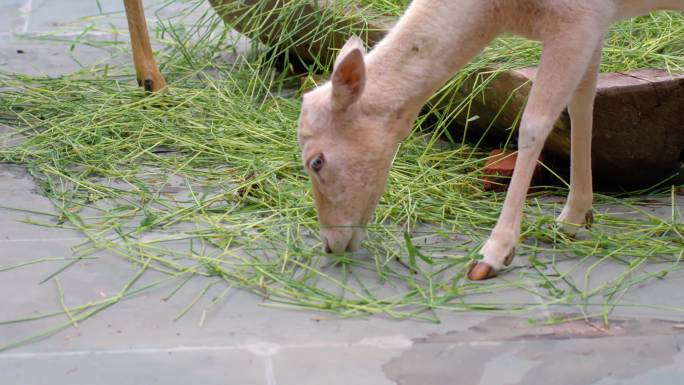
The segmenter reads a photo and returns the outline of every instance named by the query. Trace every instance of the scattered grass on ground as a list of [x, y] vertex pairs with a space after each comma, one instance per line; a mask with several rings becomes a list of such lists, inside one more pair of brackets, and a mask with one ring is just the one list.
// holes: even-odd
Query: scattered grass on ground
[[[503, 194], [483, 191], [481, 179], [485, 151], [460, 140], [442, 141], [449, 119], [440, 115], [433, 131], [417, 131], [403, 143], [394, 163], [388, 187], [370, 228], [365, 250], [355, 255], [325, 256], [320, 251], [315, 213], [296, 143], [296, 121], [300, 102], [292, 88], [298, 81], [276, 71], [273, 53], [256, 44], [247, 49], [222, 28], [222, 23], [208, 12], [188, 27], [171, 20], [160, 20], [156, 36], [162, 45], [159, 58], [170, 86], [165, 94], [144, 96], [133, 80], [132, 65], [103, 64], [57, 78], [0, 74], [0, 123], [14, 129], [2, 139], [20, 139], [21, 144], [0, 150], [0, 162], [25, 166], [44, 195], [54, 203], [55, 212], [27, 212], [35, 225], [76, 229], [87, 238], [46, 281], [55, 280], [71, 266], [85, 259], [95, 264], [104, 251], [130, 261], [138, 270], [116, 295], [70, 308], [56, 304], [55, 312], [0, 320], [0, 326], [54, 317], [54, 327], [1, 346], [1, 350], [39, 339], [82, 321], [124, 299], [156, 288], [162, 283], [175, 282], [180, 291], [189, 279], [205, 279], [207, 289], [220, 284], [224, 289], [207, 307], [221, 301], [232, 288], [242, 288], [264, 298], [264, 306], [304, 309], [346, 317], [378, 315], [394, 318], [412, 318], [439, 322], [439, 311], [527, 313], [540, 308], [579, 313], [579, 317], [607, 319], [616, 307], [658, 307], [648, 303], [628, 303], [622, 299], [635, 286], [683, 269], [684, 229], [677, 207], [677, 187], [664, 183], [642, 192], [672, 205], [672, 216], [660, 219], [647, 211], [648, 202], [629, 194], [596, 196], [598, 210], [595, 228], [573, 241], [555, 230], [552, 219], [561, 209], [566, 188], [553, 186], [529, 198], [518, 259], [524, 262], [493, 281], [475, 283], [464, 280], [464, 272], [497, 219]], [[610, 38], [605, 68], [653, 66], [682, 69], [681, 47], [645, 54], [674, 32], [684, 36], [684, 18], [671, 14], [658, 14], [616, 26]], [[537, 45], [513, 38], [498, 40], [473, 66], [502, 62], [523, 66], [539, 54]], [[496, 301], [496, 295], [512, 291], [530, 292], [539, 302]], [[46, 259], [0, 267], [2, 275]], [[615, 272], [600, 283], [591, 279], [607, 265]], [[205, 293], [205, 289], [178, 317], [186, 315]], [[222, 52], [233, 52], [235, 57], [227, 61], [220, 58]], [[459, 76], [450, 85], [457, 86], [465, 77]], [[143, 274], [155, 277], [140, 284]], [[189, 10], [200, 2], [189, 2]], [[667, 308], [682, 313], [684, 308]]]

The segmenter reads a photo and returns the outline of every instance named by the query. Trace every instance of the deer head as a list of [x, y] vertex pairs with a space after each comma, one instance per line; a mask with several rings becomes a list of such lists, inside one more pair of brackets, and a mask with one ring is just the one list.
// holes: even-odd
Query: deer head
[[326, 252], [357, 251], [366, 233], [365, 229], [384, 191], [392, 161], [398, 145], [410, 128], [412, 120], [402, 113], [398, 113], [383, 105], [383, 92], [374, 88], [369, 82], [363, 43], [359, 38], [353, 37], [341, 49], [335, 62], [331, 80], [325, 84], [304, 95], [298, 130], [299, 140], [304, 166], [311, 180], [313, 195], [321, 228], [321, 238]]

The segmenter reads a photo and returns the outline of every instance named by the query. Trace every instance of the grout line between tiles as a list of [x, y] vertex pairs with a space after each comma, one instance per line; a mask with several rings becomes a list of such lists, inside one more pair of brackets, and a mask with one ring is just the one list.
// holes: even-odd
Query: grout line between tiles
[[25, 4], [19, 8], [19, 12], [24, 21], [22, 29], [22, 33], [27, 33], [28, 31], [29, 24], [30, 14], [32, 10], [32, 0], [27, 0]]
[[[298, 344], [282, 345], [267, 342], [236, 345], [220, 345], [214, 346], [208, 345], [186, 346], [179, 346], [167, 348], [140, 348], [118, 349], [83, 350], [45, 352], [0, 353], [0, 359], [39, 358], [74, 357], [82, 356], [131, 355], [182, 353], [231, 351], [246, 351], [252, 354], [266, 358], [271, 358], [283, 350], [294, 349], [316, 349], [325, 348], [338, 349], [360, 347], [378, 349], [408, 349], [413, 345], [413, 341], [403, 336], [384, 336], [380, 337], [365, 338], [354, 342], [333, 342], [327, 343], [323, 342]], [[271, 362], [271, 376], [273, 367]]]
[[82, 241], [88, 239], [84, 237], [65, 237], [63, 238], [47, 238], [33, 239], [29, 238], [25, 239], [0, 239], [0, 243], [25, 243], [30, 242], [34, 243], [39, 242], [47, 242], [70, 241]]

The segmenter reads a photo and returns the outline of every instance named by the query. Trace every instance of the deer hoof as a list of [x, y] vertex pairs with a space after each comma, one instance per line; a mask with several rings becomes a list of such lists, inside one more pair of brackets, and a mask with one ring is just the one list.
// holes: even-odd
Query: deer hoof
[[145, 92], [150, 93], [154, 91], [154, 80], [150, 78], [146, 78], [143, 82], [143, 87]]
[[509, 266], [512, 262], [515, 256], [515, 252], [516, 250], [517, 249], [513, 248], [511, 250], [504, 260], [504, 262], [503, 262], [505, 266]]
[[594, 217], [593, 212], [590, 208], [585, 214], [585, 227], [586, 229], [590, 229], [592, 226], [594, 222]]
[[470, 266], [467, 275], [468, 279], [474, 281], [478, 281], [487, 279], [495, 277], [497, 274], [493, 267], [487, 263], [482, 261], [473, 261]]

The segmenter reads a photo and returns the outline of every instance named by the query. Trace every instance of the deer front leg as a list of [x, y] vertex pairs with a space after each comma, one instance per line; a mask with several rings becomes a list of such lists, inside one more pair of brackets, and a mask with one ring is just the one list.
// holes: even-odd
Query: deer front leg
[[591, 210], [593, 189], [592, 185], [591, 148], [594, 102], [601, 55], [601, 50], [597, 50], [594, 55], [587, 71], [568, 107], [569, 114], [571, 119], [571, 177], [570, 190], [566, 204], [557, 221], [562, 231], [569, 235], [574, 236], [581, 227], [585, 226], [590, 227], [594, 218]]
[[130, 36], [137, 79], [140, 86], [144, 87], [145, 91], [154, 92], [162, 90], [166, 85], [165, 79], [160, 73], [154, 58], [150, 42], [148, 30], [143, 8], [142, 0], [124, 0], [124, 4], [126, 12]]
[[519, 132], [519, 150], [514, 172], [498, 222], [480, 252], [483, 256], [483, 260], [474, 262], [467, 273], [470, 280], [481, 280], [495, 276], [498, 270], [512, 261], [520, 233], [523, 207], [535, 165], [547, 137], [563, 109], [568, 103], [587, 70], [595, 51], [599, 48], [602, 30], [599, 25], [587, 22], [559, 28], [562, 32], [545, 41], [538, 73], [524, 112]]

